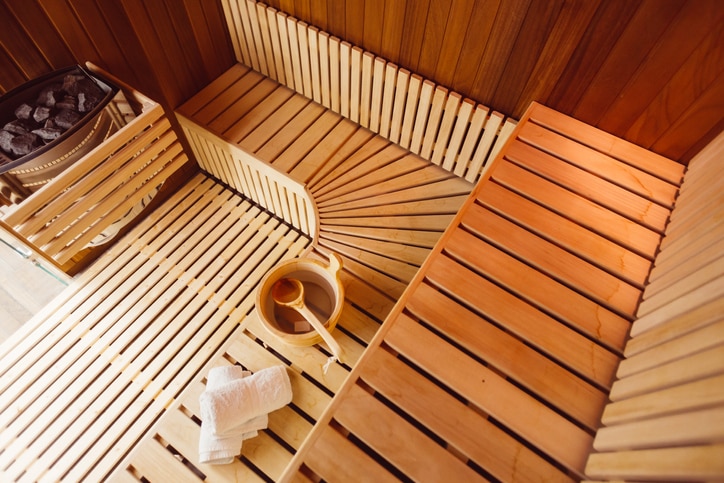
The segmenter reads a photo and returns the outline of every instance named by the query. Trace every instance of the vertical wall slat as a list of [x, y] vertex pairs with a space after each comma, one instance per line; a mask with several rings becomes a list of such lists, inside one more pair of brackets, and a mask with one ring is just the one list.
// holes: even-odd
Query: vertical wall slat
[[426, 159], [431, 159], [441, 121], [444, 113], [448, 91], [441, 86], [437, 86], [434, 93], [427, 125], [425, 132], [420, 156]]
[[388, 62], [385, 69], [385, 77], [383, 93], [383, 97], [380, 127], [379, 134], [382, 136], [387, 138], [389, 134], [390, 125], [396, 85], [397, 71], [397, 66]]
[[295, 89], [294, 70], [292, 60], [292, 56], [289, 35], [287, 26], [288, 24], [288, 19], [286, 15], [280, 12], [276, 15], [277, 29], [279, 33], [281, 51], [284, 70], [285, 85], [292, 89]]
[[250, 13], [249, 9], [254, 10], [254, 2], [250, 0], [241, 0], [238, 4], [244, 35], [249, 52], [249, 59], [250, 63], [248, 63], [254, 70], [261, 71], [261, 68], [256, 47], [256, 41], [254, 37]]
[[472, 160], [473, 152], [477, 143], [481, 136], [482, 131], [489, 112], [488, 108], [479, 104], [472, 114], [469, 128], [459, 155], [458, 161], [455, 166], [454, 172], [457, 176], [464, 177], [466, 172], [469, 167]]
[[422, 80], [420, 76], [413, 74], [410, 78], [408, 89], [402, 126], [399, 143], [404, 148], [409, 149], [411, 143], [414, 124], [418, 106]]
[[469, 181], [474, 182], [481, 170], [490, 150], [498, 130], [503, 120], [503, 116], [499, 113], [493, 112], [485, 123], [483, 135], [480, 140], [474, 154], [465, 178]]
[[352, 47], [349, 43], [342, 41], [339, 49], [340, 57], [340, 100], [341, 104], [340, 109], [340, 114], [344, 117], [350, 118], [350, 92], [351, 86], [350, 81], [351, 59], [351, 53]]
[[322, 99], [320, 103], [327, 108], [332, 108], [331, 99], [331, 95], [330, 91], [331, 87], [330, 80], [330, 64], [329, 41], [329, 35], [325, 32], [319, 32], [318, 38], [319, 58], [320, 80], [321, 95]]
[[297, 39], [299, 43], [300, 64], [302, 72], [303, 94], [309, 98], [314, 98], [311, 70], [311, 56], [307, 33], [308, 25], [302, 22], [297, 22]]
[[319, 30], [314, 27], [308, 27], [308, 39], [312, 88], [312, 97], [314, 101], [321, 104], [322, 102], [322, 91], [320, 69], [319, 35]]
[[286, 84], [286, 78], [284, 65], [282, 48], [280, 38], [279, 29], [277, 21], [277, 11], [271, 7], [266, 10], [266, 20], [269, 32], [271, 43], [271, 56], [274, 62], [274, 69], [277, 81], [282, 84]]
[[331, 91], [330, 95], [331, 99], [331, 108], [334, 112], [341, 113], [340, 95], [341, 91], [341, 68], [342, 64], [340, 56], [340, 41], [335, 37], [330, 37], [329, 40], [330, 76], [330, 87]]
[[428, 80], [424, 80], [422, 84], [416, 118], [413, 130], [412, 140], [409, 148], [412, 153], [419, 154], [422, 147], [423, 139], [426, 128], [427, 128], [428, 116], [432, 103], [432, 99], [435, 88], [434, 84]]
[[276, 68], [273, 51], [267, 16], [267, 9], [261, 4], [256, 4], [256, 13], [263, 46], [264, 58], [264, 62], [267, 72], [267, 76], [275, 80], [279, 80], [276, 72]]
[[377, 57], [374, 59], [373, 82], [371, 100], [372, 104], [371, 109], [369, 129], [376, 133], [379, 133], [380, 123], [380, 119], [383, 99], [384, 75], [386, 63], [383, 58]]
[[359, 124], [365, 127], [370, 127], [370, 115], [372, 91], [373, 71], [373, 66], [374, 56], [368, 52], [364, 52], [362, 56], [362, 61], [360, 107], [360, 115]]
[[[464, 99], [460, 106], [455, 123], [442, 164], [443, 168], [451, 172], [455, 172], [455, 166], [457, 162], [457, 156], [464, 137], [467, 131], [473, 111], [474, 103], [468, 99]], [[461, 164], [467, 164], [462, 159]]]
[[287, 17], [287, 32], [289, 39], [291, 57], [294, 82], [293, 89], [303, 93], [305, 88], [304, 85], [302, 73], [302, 69], [300, 55], [300, 45], [298, 35], [298, 31], [297, 22], [291, 17]]
[[361, 79], [362, 73], [361, 69], [362, 59], [362, 50], [355, 46], [351, 49], [350, 66], [350, 119], [354, 122], [359, 123], [360, 109], [361, 83]]
[[400, 69], [398, 72], [390, 128], [389, 139], [394, 143], [399, 143], [402, 126], [410, 76], [410, 72], [404, 69]]

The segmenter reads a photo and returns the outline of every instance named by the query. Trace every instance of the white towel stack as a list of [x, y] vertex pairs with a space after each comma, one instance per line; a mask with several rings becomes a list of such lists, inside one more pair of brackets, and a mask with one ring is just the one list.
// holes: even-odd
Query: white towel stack
[[206, 389], [200, 396], [200, 409], [202, 421], [199, 445], [200, 462], [210, 464], [228, 464], [240, 453], [243, 440], [256, 436], [258, 431], [267, 427], [269, 413], [290, 403], [292, 398], [291, 384], [285, 367], [280, 365], [258, 371], [252, 375], [238, 366], [227, 366], [214, 368], [209, 371]]

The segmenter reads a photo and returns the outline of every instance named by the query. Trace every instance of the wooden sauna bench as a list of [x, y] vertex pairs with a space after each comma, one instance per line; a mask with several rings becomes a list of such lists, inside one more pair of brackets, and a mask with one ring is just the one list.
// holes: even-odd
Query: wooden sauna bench
[[507, 481], [568, 481], [581, 479], [637, 307], [683, 175], [684, 167], [534, 103], [525, 115], [486, 177], [478, 184], [419, 271], [286, 472], [284, 480], [315, 481], [472, 481], [489, 479]]

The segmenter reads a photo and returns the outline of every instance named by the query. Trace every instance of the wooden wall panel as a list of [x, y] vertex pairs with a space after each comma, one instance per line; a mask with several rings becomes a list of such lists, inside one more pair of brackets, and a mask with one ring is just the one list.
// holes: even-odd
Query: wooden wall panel
[[0, 92], [5, 92], [25, 81], [47, 72], [73, 64], [91, 61], [169, 108], [177, 106], [227, 69], [233, 62], [233, 55], [223, 19], [223, 12], [218, 2], [205, 0], [157, 0], [150, 2], [127, 0], [109, 2], [98, 0], [1, 0], [0, 5]]
[[[668, 157], [685, 162], [719, 133], [724, 112], [724, 44], [721, 38], [724, 3], [718, 0], [395, 0], [268, 0], [268, 5], [445, 87], [512, 117], [518, 118], [533, 99]], [[176, 107], [231, 65], [233, 57], [219, 0], [122, 0], [114, 3], [99, 0], [0, 0], [0, 93], [23, 81], [73, 61], [91, 60], [169, 107]]]

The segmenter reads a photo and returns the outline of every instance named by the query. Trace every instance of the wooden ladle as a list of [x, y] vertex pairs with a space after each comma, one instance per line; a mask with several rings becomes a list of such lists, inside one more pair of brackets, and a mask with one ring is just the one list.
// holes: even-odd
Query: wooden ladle
[[338, 343], [315, 314], [306, 306], [304, 299], [304, 286], [300, 280], [292, 278], [281, 278], [274, 283], [271, 290], [272, 298], [276, 304], [294, 309], [307, 320], [320, 335], [329, 347], [336, 359], [341, 361], [342, 350]]

